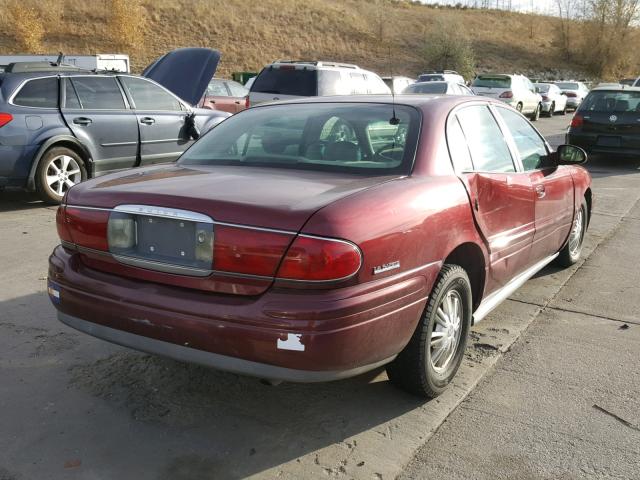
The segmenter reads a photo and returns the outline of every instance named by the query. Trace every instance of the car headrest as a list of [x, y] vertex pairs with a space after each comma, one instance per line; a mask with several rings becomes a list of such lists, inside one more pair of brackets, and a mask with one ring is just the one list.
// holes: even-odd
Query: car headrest
[[354, 143], [346, 141], [337, 141], [339, 142], [334, 142], [327, 145], [324, 152], [324, 159], [334, 161], [360, 161], [360, 151], [358, 146]]

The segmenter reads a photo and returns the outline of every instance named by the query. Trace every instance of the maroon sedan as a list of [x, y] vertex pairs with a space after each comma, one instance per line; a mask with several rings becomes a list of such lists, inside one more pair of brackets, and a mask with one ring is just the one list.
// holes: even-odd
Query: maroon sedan
[[501, 102], [469, 97], [402, 96], [393, 103], [391, 97], [321, 98], [258, 106], [227, 119], [196, 142], [175, 164], [128, 171], [90, 180], [70, 189], [56, 216], [61, 245], [55, 248], [49, 260], [49, 293], [62, 322], [91, 335], [136, 349], [265, 379], [310, 382], [340, 379], [385, 365], [391, 381], [412, 392], [431, 397], [440, 394], [454, 376], [462, 359], [470, 327], [552, 260], [566, 266], [578, 261], [592, 206], [590, 175], [579, 165], [587, 156], [577, 147], [562, 145], [556, 153], [521, 114]]

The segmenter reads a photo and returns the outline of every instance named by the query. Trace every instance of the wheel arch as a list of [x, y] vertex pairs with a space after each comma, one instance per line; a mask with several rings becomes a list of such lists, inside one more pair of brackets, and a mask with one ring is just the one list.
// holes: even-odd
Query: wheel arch
[[443, 264], [454, 264], [458, 265], [464, 269], [469, 277], [472, 289], [473, 311], [475, 311], [482, 301], [486, 278], [486, 263], [482, 248], [477, 244], [473, 242], [466, 242], [459, 245], [448, 254]]
[[27, 191], [35, 191], [35, 175], [41, 160], [47, 151], [54, 147], [65, 147], [71, 149], [79, 155], [85, 163], [85, 167], [89, 176], [91, 172], [90, 163], [92, 158], [89, 151], [86, 148], [78, 139], [72, 136], [63, 135], [51, 137], [42, 144], [34, 157], [27, 182]]

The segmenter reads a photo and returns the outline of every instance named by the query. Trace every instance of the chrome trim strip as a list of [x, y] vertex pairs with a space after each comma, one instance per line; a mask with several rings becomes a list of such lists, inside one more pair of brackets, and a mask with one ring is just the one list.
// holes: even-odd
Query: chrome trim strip
[[[181, 139], [159, 139], [155, 140], [149, 140], [141, 141], [140, 143], [145, 145], [149, 144], [166, 143], [173, 143], [181, 141]], [[180, 152], [175, 152], [178, 153], [182, 153]]]
[[113, 143], [103, 143], [99, 144], [103, 147], [123, 146], [132, 145], [136, 145], [139, 143], [137, 142], [115, 142]]
[[483, 319], [494, 309], [505, 300], [535, 274], [556, 258], [560, 254], [556, 253], [538, 262], [512, 279], [504, 286], [483, 299], [480, 305], [474, 313], [473, 318], [475, 324]]
[[201, 223], [213, 224], [214, 222], [212, 218], [206, 215], [199, 213], [186, 210], [164, 207], [160, 207], [144, 205], [126, 204], [117, 206], [112, 210], [119, 212], [140, 215], [190, 221]]
[[397, 355], [392, 356], [371, 364], [360, 366], [352, 369], [340, 371], [321, 371], [299, 370], [246, 360], [240, 358], [227, 356], [163, 341], [98, 324], [57, 311], [57, 316], [61, 322], [79, 331], [113, 343], [148, 353], [168, 357], [180, 361], [198, 364], [222, 370], [254, 377], [303, 383], [323, 382], [351, 377], [370, 371], [392, 361]]
[[211, 270], [179, 265], [127, 256], [112, 254], [112, 258], [123, 264], [140, 268], [166, 273], [204, 277], [211, 275]]
[[235, 228], [255, 230], [268, 232], [273, 233], [278, 233], [288, 235], [295, 235], [298, 233], [294, 231], [281, 230], [264, 227], [260, 227], [248, 225], [244, 225], [222, 222], [214, 221], [215, 225], [227, 226]]

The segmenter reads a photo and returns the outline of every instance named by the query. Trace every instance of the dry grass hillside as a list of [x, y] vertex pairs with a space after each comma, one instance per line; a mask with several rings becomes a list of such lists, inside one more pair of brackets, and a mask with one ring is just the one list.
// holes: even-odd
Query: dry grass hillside
[[553, 18], [497, 11], [438, 9], [399, 0], [128, 0], [0, 0], [0, 53], [104, 53], [121, 52], [130, 54], [135, 71], [140, 70], [158, 55], [177, 46], [204, 46], [215, 48], [223, 52], [219, 75], [226, 76], [235, 71], [260, 69], [264, 64], [278, 58], [309, 59], [327, 59], [356, 63], [384, 74], [391, 70], [412, 76], [428, 68], [421, 55], [427, 33], [437, 25], [444, 25], [468, 36], [475, 51], [477, 71], [521, 71], [529, 73], [559, 69], [580, 72], [580, 66], [562, 61], [557, 44], [557, 19]]

